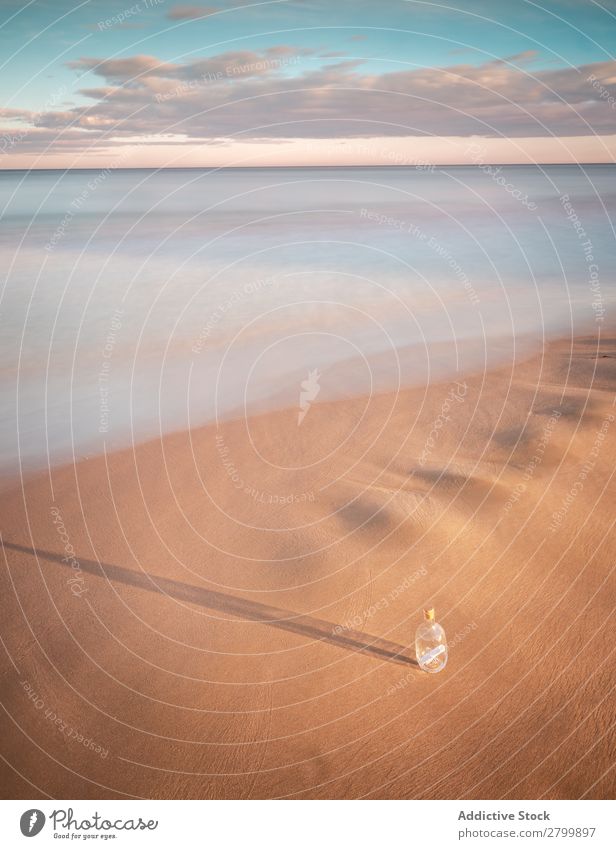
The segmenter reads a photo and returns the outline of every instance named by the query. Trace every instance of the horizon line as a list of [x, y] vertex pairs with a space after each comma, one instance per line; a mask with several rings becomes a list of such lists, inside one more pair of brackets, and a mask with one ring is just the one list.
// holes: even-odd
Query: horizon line
[[409, 169], [417, 171], [426, 171], [441, 168], [459, 168], [512, 167], [579, 167], [616, 165], [616, 161], [602, 161], [600, 162], [560, 162], [518, 163], [496, 162], [475, 163], [403, 164], [396, 163], [368, 164], [313, 164], [291, 165], [286, 164], [276, 165], [219, 165], [163, 166], [118, 166], [108, 165], [61, 168], [61, 167], [0, 168], [0, 173], [27, 172], [48, 172], [99, 171], [103, 170], [120, 171], [157, 171], [208, 170], [212, 171], [229, 170], [296, 169], [321, 169], [325, 168], [336, 169], [348, 168]]

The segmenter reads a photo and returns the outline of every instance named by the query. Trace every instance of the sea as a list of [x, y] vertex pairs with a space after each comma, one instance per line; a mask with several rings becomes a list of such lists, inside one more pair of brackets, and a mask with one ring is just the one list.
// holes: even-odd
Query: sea
[[616, 167], [611, 165], [555, 166], [451, 166], [349, 167], [0, 171], [0, 478], [4, 480], [183, 429], [300, 404], [300, 393], [308, 393], [312, 403], [445, 380], [503, 365], [541, 350], [549, 339], [602, 332], [614, 314]]

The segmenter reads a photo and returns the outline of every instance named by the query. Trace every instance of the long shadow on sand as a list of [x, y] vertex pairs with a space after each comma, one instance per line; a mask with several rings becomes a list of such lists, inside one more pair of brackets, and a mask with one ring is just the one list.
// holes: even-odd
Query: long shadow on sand
[[[372, 655], [393, 662], [409, 665], [418, 666], [417, 661], [406, 654], [408, 647], [306, 615], [296, 613], [250, 600], [144, 572], [135, 572], [117, 565], [79, 558], [79, 564], [82, 570], [100, 578], [105, 578], [112, 582], [119, 582], [145, 590], [161, 594], [175, 599], [237, 616], [242, 619], [255, 621], [352, 650]], [[4, 547], [59, 564], [68, 568], [73, 568], [63, 561], [62, 555], [40, 549], [36, 549], [4, 541]]]

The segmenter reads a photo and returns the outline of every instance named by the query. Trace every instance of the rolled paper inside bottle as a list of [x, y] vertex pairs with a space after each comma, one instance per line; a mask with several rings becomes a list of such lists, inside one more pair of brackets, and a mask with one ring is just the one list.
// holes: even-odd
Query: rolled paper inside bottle
[[419, 660], [420, 664], [424, 665], [428, 663], [446, 651], [445, 645], [439, 645], [424, 654]]

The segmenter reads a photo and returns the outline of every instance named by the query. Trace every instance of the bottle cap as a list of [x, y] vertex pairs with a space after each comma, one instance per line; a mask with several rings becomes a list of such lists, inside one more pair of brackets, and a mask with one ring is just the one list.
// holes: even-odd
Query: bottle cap
[[428, 621], [434, 621], [435, 619], [435, 612], [434, 608], [427, 608], [423, 610], [424, 614], [424, 618]]

